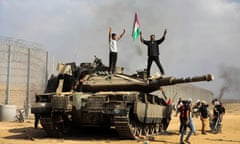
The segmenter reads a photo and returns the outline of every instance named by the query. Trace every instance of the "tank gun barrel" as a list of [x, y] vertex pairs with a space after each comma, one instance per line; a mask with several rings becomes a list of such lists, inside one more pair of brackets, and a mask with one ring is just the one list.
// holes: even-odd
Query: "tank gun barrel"
[[158, 77], [158, 78], [147, 81], [141, 80], [143, 81], [135, 81], [127, 83], [117, 83], [115, 84], [111, 83], [97, 84], [83, 84], [82, 89], [82, 91], [88, 92], [87, 91], [91, 92], [104, 91], [140, 91], [148, 93], [157, 90], [162, 86], [174, 85], [176, 84], [187, 83], [205, 81], [212, 81], [214, 78], [214, 76], [210, 74], [207, 74], [207, 75], [191, 77], [184, 78], [166, 77], [167, 78]]
[[199, 76], [192, 77], [180, 78], [170, 77], [162, 78], [158, 78], [151, 81], [150, 82], [146, 87], [146, 91], [149, 92], [159, 89], [160, 86], [165, 86], [179, 84], [184, 83], [188, 83], [204, 81], [210, 81], [214, 80], [214, 76], [211, 74], [205, 74], [207, 75]]
[[158, 81], [154, 81], [153, 79], [153, 83], [156, 83], [161, 86], [170, 85], [178, 84], [183, 83], [199, 82], [202, 81], [210, 81], [214, 80], [214, 76], [211, 74], [206, 74], [208, 75], [199, 76], [191, 77], [181, 78], [169, 77], [165, 78], [161, 78], [155, 79]]

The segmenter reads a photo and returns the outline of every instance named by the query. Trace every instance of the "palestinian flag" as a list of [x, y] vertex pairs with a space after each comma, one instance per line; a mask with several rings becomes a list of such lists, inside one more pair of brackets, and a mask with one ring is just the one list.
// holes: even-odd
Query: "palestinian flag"
[[135, 13], [135, 16], [133, 26], [132, 36], [134, 41], [137, 39], [140, 34], [140, 23], [138, 19], [137, 13]]

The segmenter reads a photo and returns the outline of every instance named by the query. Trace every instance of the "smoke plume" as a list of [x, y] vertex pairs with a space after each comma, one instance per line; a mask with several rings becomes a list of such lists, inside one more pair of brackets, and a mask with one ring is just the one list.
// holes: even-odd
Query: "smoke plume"
[[[220, 90], [219, 97], [220, 100], [226, 93], [240, 93], [240, 69], [235, 67], [227, 66], [222, 65], [220, 68], [220, 78], [224, 79], [223, 80], [223, 84]], [[239, 99], [239, 96], [237, 96], [234, 98], [238, 97]]]

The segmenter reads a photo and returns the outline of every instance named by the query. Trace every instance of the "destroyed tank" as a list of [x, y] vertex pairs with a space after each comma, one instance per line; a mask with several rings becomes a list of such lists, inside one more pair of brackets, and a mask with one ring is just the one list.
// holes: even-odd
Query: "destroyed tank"
[[[41, 94], [36, 94], [36, 103], [32, 105], [31, 112], [38, 116], [40, 119], [40, 123], [49, 136], [54, 137], [61, 137], [74, 127], [101, 127], [107, 129], [111, 128], [116, 130], [121, 138], [134, 139], [138, 136], [156, 135], [166, 130], [171, 119], [171, 106], [168, 102], [168, 96], [166, 96], [162, 88], [165, 86], [186, 83], [202, 81], [209, 81], [213, 80], [213, 76], [209, 74], [201, 76], [184, 78], [166, 77], [157, 77], [149, 79], [146, 78], [146, 73], [142, 71], [132, 75], [124, 74], [120, 68], [118, 72], [111, 74], [108, 73], [108, 67], [104, 66], [99, 58], [95, 58], [94, 63], [83, 63], [78, 66], [74, 63], [60, 64], [58, 66], [59, 73], [57, 77], [52, 76], [49, 80], [45, 93]], [[162, 91], [163, 97], [156, 95], [150, 93], [158, 90]]]

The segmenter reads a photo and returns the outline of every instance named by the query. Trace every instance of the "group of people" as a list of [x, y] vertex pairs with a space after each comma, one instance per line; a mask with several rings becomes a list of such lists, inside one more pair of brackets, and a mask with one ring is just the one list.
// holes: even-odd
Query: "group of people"
[[[192, 107], [192, 99], [184, 100], [180, 99], [178, 102], [177, 107], [177, 112], [181, 113], [180, 114], [179, 116], [180, 122], [180, 126], [179, 130], [180, 136], [180, 143], [183, 144], [184, 144], [184, 141], [187, 142], [189, 142], [189, 140], [193, 132], [196, 136], [196, 131], [195, 129], [193, 120], [191, 115]], [[188, 133], [186, 138], [184, 140], [184, 135], [186, 134], [187, 127], [188, 128], [190, 129], [189, 133]]]
[[[197, 112], [199, 113], [200, 118], [202, 125], [201, 132], [203, 135], [207, 135], [206, 130], [208, 119], [210, 115], [208, 108], [210, 108], [205, 100], [200, 101], [199, 99], [195, 104], [192, 103], [192, 99], [184, 100], [183, 100], [180, 98], [177, 104], [177, 107], [176, 116], [179, 112], [180, 113], [179, 117], [180, 121], [180, 126], [179, 130], [180, 136], [180, 143], [183, 144], [185, 143], [183, 142], [190, 143], [189, 140], [192, 134], [196, 135], [196, 131], [192, 117], [192, 115], [193, 109], [198, 108]], [[225, 112], [225, 109], [220, 101], [216, 99], [215, 98], [212, 102], [213, 106], [213, 117], [211, 122], [209, 123], [213, 125], [212, 126], [210, 125], [211, 130], [213, 131], [213, 129], [219, 124], [220, 126], [221, 125], [222, 117]], [[185, 139], [184, 140], [184, 136], [186, 133], [188, 127], [190, 129]], [[218, 123], [217, 125], [216, 123], [217, 121]]]
[[[154, 34], [150, 35], [150, 40], [144, 40], [142, 36], [142, 32], [140, 32], [140, 40], [143, 44], [147, 45], [148, 49], [148, 54], [147, 71], [147, 77], [150, 77], [150, 71], [153, 60], [154, 61], [158, 67], [162, 75], [166, 74], [165, 73], [163, 68], [160, 62], [159, 57], [159, 46], [165, 39], [167, 32], [166, 28], [165, 30], [162, 37], [158, 40], [155, 39], [155, 35]], [[125, 29], [123, 29], [123, 31], [118, 37], [116, 33], [112, 33], [112, 28], [110, 25], [109, 32], [109, 73], [114, 73], [115, 71], [117, 60], [118, 50], [117, 41], [118, 41], [123, 37], [125, 33]]]
[[211, 129], [213, 133], [217, 133], [220, 132], [221, 134], [222, 130], [222, 126], [221, 121], [222, 123], [223, 116], [225, 113], [225, 109], [222, 103], [222, 102], [217, 99], [215, 99], [212, 101], [213, 109], [213, 113], [212, 122], [210, 124]]

